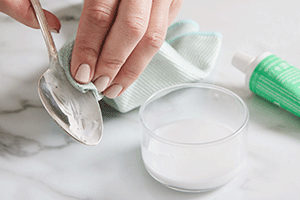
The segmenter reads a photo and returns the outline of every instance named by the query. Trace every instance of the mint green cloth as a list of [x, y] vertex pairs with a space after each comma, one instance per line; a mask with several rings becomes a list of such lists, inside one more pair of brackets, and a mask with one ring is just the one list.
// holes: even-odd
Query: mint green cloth
[[72, 51], [74, 44], [75, 36], [68, 41], [62, 48], [59, 53], [60, 62], [62, 67], [65, 69], [66, 75], [75, 88], [83, 92], [91, 89], [98, 100], [103, 99], [106, 103], [122, 113], [127, 112], [138, 107], [147, 100], [147, 98], [157, 91], [169, 86], [184, 83], [198, 82], [208, 76], [213, 68], [220, 50], [222, 38], [221, 34], [217, 32], [201, 32], [197, 23], [191, 20], [185, 20], [172, 24], [168, 29], [166, 39], [162, 46], [153, 58], [140, 76], [123, 94], [116, 98], [112, 99], [107, 98], [97, 91], [96, 87], [93, 83], [83, 84], [85, 85], [79, 84], [71, 77], [70, 70], [70, 63]]

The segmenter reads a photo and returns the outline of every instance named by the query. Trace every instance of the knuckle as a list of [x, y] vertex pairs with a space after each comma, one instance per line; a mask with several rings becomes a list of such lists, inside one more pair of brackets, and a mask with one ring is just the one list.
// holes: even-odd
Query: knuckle
[[23, 19], [26, 21], [32, 21], [31, 8], [29, 5], [28, 8], [27, 8], [23, 11], [24, 15], [23, 13]]
[[123, 21], [123, 31], [128, 33], [128, 34], [136, 37], [140, 37], [144, 35], [145, 32], [147, 27], [147, 23], [145, 19], [141, 17], [135, 16], [137, 17], [134, 17], [127, 19]]
[[122, 77], [123, 76], [127, 79], [132, 81], [132, 82], [134, 81], [139, 77], [139, 73], [133, 70], [128, 69], [124, 69], [122, 73]]
[[104, 66], [108, 68], [109, 70], [113, 70], [114, 71], [119, 70], [122, 66], [124, 62], [122, 60], [116, 59], [105, 59], [103, 62]]
[[90, 7], [88, 10], [86, 15], [88, 22], [89, 23], [97, 25], [98, 27], [100, 26], [104, 28], [109, 27], [111, 24], [113, 20], [114, 13], [112, 8], [109, 6], [101, 2], [97, 2], [97, 4], [95, 5], [90, 6]]
[[165, 33], [162, 31], [154, 31], [146, 33], [143, 39], [145, 44], [148, 46], [153, 47], [151, 48], [159, 49], [162, 45], [164, 41], [165, 37]]
[[82, 44], [78, 44], [78, 48], [80, 53], [79, 55], [86, 56], [84, 55], [88, 55], [88, 57], [98, 57], [98, 51], [95, 49], [91, 47], [86, 46], [86, 44], [84, 43]]

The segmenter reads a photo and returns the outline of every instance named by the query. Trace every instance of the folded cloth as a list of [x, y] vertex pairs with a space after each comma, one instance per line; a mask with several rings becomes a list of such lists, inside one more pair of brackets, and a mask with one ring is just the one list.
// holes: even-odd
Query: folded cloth
[[146, 68], [136, 81], [125, 91], [120, 96], [113, 99], [106, 98], [103, 94], [99, 93], [93, 83], [83, 84], [79, 84], [71, 77], [70, 70], [70, 62], [75, 39], [75, 36], [68, 41], [59, 52], [59, 58], [62, 66], [65, 70], [66, 75], [73, 86], [83, 92], [85, 92], [91, 89], [98, 100], [103, 99], [108, 104], [120, 112], [124, 113], [138, 107], [148, 99], [153, 93], [166, 87], [171, 86], [176, 84], [196, 82], [203, 79], [209, 75], [214, 66], [220, 50], [222, 38], [221, 34], [217, 32], [200, 32], [198, 24], [191, 20], [183, 20], [171, 25], [168, 29], [165, 41], [162, 46], [152, 59]]

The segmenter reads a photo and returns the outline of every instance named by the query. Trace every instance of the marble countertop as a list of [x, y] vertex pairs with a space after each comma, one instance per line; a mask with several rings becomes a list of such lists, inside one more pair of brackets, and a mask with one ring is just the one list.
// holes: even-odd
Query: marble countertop
[[[244, 75], [231, 65], [231, 60], [235, 52], [242, 51], [255, 56], [265, 51], [271, 51], [295, 66], [300, 66], [300, 28], [299, 23], [300, 13], [294, 0], [278, 1], [259, 1], [217, 0], [211, 1], [185, 0], [177, 19], [192, 19], [198, 22], [203, 31], [219, 31], [223, 36], [223, 43], [215, 68], [209, 78], [204, 81], [230, 89], [242, 97], [248, 105], [251, 114], [248, 140], [249, 146], [247, 164], [236, 178], [226, 185], [216, 190], [205, 193], [184, 193], [171, 190], [158, 183], [147, 173], [142, 161], [140, 149], [140, 130], [137, 109], [125, 114], [121, 114], [109, 109], [103, 109], [105, 134], [98, 146], [90, 147], [77, 143], [60, 129], [42, 106], [37, 93], [37, 79], [47, 69], [48, 56], [40, 30], [31, 29], [0, 13], [0, 199], [44, 199], [68, 200], [75, 199], [138, 199], [149, 200], [166, 199], [205, 200], [222, 199], [263, 200], [300, 199], [300, 122], [299, 118], [281, 109], [246, 90], [244, 86]], [[42, 0], [42, 6], [56, 14], [62, 22], [61, 34], [53, 35], [58, 49], [76, 31], [80, 14], [81, 0]]]

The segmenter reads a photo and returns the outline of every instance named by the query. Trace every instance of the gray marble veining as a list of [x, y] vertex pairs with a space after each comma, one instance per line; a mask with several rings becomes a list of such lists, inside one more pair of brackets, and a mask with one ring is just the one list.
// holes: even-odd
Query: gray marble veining
[[[11, 200], [20, 199], [43, 200], [54, 199], [58, 200], [95, 199], [107, 200], [140, 199], [150, 200], [165, 199], [179, 200], [183, 199], [192, 200], [230, 199], [247, 200], [278, 200], [285, 199], [298, 200], [300, 195], [300, 133], [299, 118], [255, 96], [244, 88], [244, 76], [230, 65], [231, 59], [236, 50], [256, 55], [266, 50], [271, 51], [298, 67], [300, 66], [299, 53], [299, 44], [300, 26], [292, 26], [299, 21], [298, 9], [294, 1], [251, 2], [235, 1], [202, 1], [192, 0], [185, 1], [177, 19], [192, 19], [198, 22], [202, 30], [212, 30], [222, 32], [224, 40], [221, 52], [215, 69], [210, 77], [204, 81], [228, 88], [242, 97], [247, 103], [251, 114], [249, 127], [247, 164], [236, 178], [226, 185], [212, 192], [196, 194], [178, 192], [168, 189], [156, 181], [147, 173], [141, 158], [138, 110], [123, 114], [118, 113], [101, 102], [104, 118], [104, 135], [100, 144], [94, 147], [82, 146], [66, 135], [43, 108], [37, 93], [37, 79], [47, 67], [48, 57], [40, 31], [28, 28], [5, 15], [0, 13], [0, 199]], [[76, 32], [81, 11], [82, 0], [43, 0], [42, 5], [56, 14], [62, 22], [61, 34], [53, 34], [58, 49]]]

